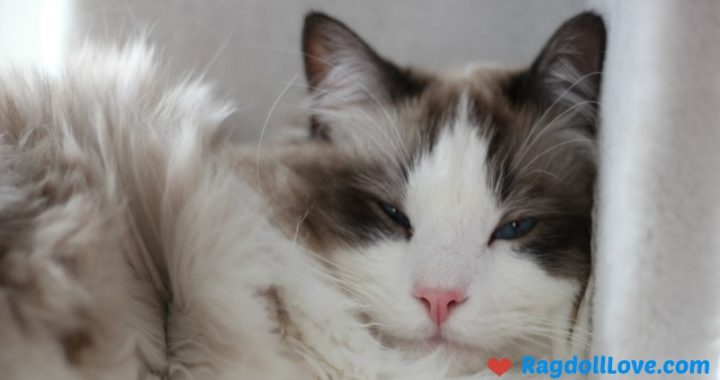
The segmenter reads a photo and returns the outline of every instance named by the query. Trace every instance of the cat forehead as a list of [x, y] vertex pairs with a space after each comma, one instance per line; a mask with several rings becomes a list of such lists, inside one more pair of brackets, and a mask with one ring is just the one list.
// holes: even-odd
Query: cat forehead
[[338, 148], [347, 150], [363, 159], [381, 160], [390, 165], [407, 167], [423, 152], [432, 150], [440, 133], [447, 128], [451, 127], [459, 112], [464, 112], [465, 123], [485, 130], [482, 134], [493, 134], [489, 129], [512, 123], [518, 115], [508, 96], [510, 86], [518, 71], [480, 66], [473, 66], [460, 71], [445, 73], [430, 73], [409, 68], [408, 75], [418, 79], [415, 91], [399, 94], [391, 99], [370, 96], [362, 102], [352, 102], [339, 96], [321, 95], [322, 99], [316, 106], [313, 120], [321, 130], [330, 130], [330, 138]]
[[411, 166], [409, 182], [413, 184], [425, 182], [425, 176], [434, 175], [449, 179], [453, 175], [459, 176], [452, 181], [458, 184], [465, 183], [470, 179], [459, 174], [476, 174], [472, 177], [484, 177], [481, 169], [487, 164], [488, 142], [488, 132], [477, 116], [470, 117], [471, 107], [469, 95], [466, 90], [454, 101], [446, 105], [446, 109], [442, 110], [443, 114], [433, 117], [435, 130], [432, 137], [424, 140], [425, 145], [420, 148]]
[[492, 129], [512, 122], [516, 115], [509, 102], [507, 89], [514, 73], [512, 70], [497, 69], [480, 66], [470, 66], [462, 70], [434, 76], [427, 84], [422, 94], [397, 106], [401, 125], [411, 136], [405, 136], [405, 142], [416, 144], [415, 150], [433, 150], [439, 136], [443, 133], [458, 127], [475, 129], [479, 137], [486, 137], [495, 133]]
[[[482, 125], [483, 121], [470, 115], [473, 109], [468, 93], [464, 92], [460, 96], [455, 106], [452, 119], [448, 120], [440, 127], [431, 149], [424, 150], [416, 159], [409, 172], [407, 184], [406, 207], [419, 217], [427, 216], [426, 220], [433, 219], [444, 225], [449, 221], [457, 227], [470, 222], [491, 224], [501, 217], [499, 209], [500, 202], [493, 188], [491, 177], [492, 170], [487, 166], [492, 164], [488, 157], [490, 143], [486, 125]], [[483, 215], [481, 219], [473, 221], [473, 215]], [[474, 225], [475, 230], [484, 230], [483, 226]]]
[[456, 189], [472, 187], [487, 189], [487, 196], [482, 198], [490, 199], [490, 191], [493, 187], [494, 171], [489, 166], [497, 163], [489, 157], [497, 147], [494, 138], [500, 134], [505, 135], [514, 131], [512, 127], [519, 115], [513, 112], [509, 104], [504, 88], [509, 76], [509, 71], [473, 67], [458, 73], [453, 73], [440, 78], [436, 83], [429, 85], [422, 97], [413, 102], [409, 102], [405, 111], [410, 116], [401, 121], [408, 134], [404, 137], [405, 144], [412, 144], [411, 149], [414, 153], [409, 164], [408, 190], [419, 187], [426, 183], [438, 182], [430, 178], [440, 176], [454, 184]]
[[438, 112], [450, 116], [454, 116], [459, 112], [468, 112], [464, 115], [471, 121], [479, 113], [492, 113], [506, 108], [507, 102], [507, 89], [513, 77], [518, 72], [512, 70], [482, 66], [469, 66], [461, 70], [450, 71], [445, 73], [439, 73], [429, 76], [422, 93], [413, 100], [407, 101], [406, 105], [418, 107], [425, 111], [422, 116], [433, 119], [439, 117], [431, 112]]

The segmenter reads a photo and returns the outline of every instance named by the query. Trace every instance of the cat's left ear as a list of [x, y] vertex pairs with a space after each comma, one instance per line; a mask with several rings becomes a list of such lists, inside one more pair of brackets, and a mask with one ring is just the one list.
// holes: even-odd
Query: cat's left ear
[[312, 93], [317, 97], [326, 97], [329, 103], [335, 102], [355, 105], [367, 103], [392, 101], [414, 91], [419, 91], [421, 84], [416, 78], [412, 78], [402, 69], [379, 55], [371, 47], [349, 28], [341, 22], [322, 13], [312, 12], [306, 16], [302, 36], [302, 44], [306, 77]]
[[596, 103], [599, 97], [606, 40], [606, 31], [602, 18], [594, 13], [586, 12], [569, 19], [554, 33], [528, 71], [520, 77], [512, 95], [521, 102], [530, 101], [553, 113], [566, 113], [584, 117], [585, 119], [594, 118], [596, 110]]

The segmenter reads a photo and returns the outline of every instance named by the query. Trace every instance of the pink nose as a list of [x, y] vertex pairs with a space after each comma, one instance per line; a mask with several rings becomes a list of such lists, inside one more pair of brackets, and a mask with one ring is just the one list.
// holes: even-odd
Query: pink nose
[[414, 293], [414, 296], [424, 303], [428, 310], [430, 317], [436, 324], [441, 325], [446, 321], [449, 316], [450, 311], [456, 306], [461, 303], [467, 298], [464, 291], [459, 289], [420, 288], [417, 288]]

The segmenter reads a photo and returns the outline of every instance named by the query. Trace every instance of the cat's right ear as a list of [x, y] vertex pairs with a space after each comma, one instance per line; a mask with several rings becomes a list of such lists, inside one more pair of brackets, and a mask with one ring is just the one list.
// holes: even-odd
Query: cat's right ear
[[372, 48], [347, 26], [341, 22], [322, 13], [312, 12], [306, 16], [302, 36], [302, 45], [306, 78], [315, 99], [321, 101], [323, 106], [337, 109], [344, 105], [360, 106], [386, 103], [420, 90], [421, 84], [419, 80], [410, 76], [407, 72], [379, 55]]

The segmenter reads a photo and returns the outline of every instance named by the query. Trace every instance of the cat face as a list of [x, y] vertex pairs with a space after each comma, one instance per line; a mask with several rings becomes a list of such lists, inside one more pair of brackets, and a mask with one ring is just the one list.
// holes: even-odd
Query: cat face
[[602, 21], [593, 14], [582, 14], [566, 22], [554, 35], [528, 70], [472, 69], [460, 73], [440, 74], [400, 68], [380, 56], [342, 23], [317, 13], [307, 16], [303, 36], [306, 72], [312, 91], [311, 141], [307, 146], [315, 158], [292, 163], [301, 183], [294, 189], [301, 236], [328, 261], [342, 288], [357, 300], [368, 323], [387, 344], [416, 353], [438, 349], [452, 357], [466, 356], [482, 364], [479, 354], [544, 353], [553, 342], [566, 340], [590, 272], [591, 214], [595, 173], [595, 116], [605, 35]]

